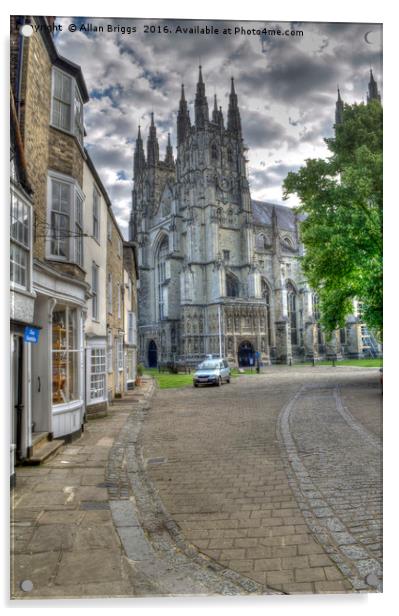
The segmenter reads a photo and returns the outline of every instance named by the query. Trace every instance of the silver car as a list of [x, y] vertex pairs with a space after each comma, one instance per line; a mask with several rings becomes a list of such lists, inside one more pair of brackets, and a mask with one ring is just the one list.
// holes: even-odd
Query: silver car
[[193, 386], [197, 387], [202, 384], [211, 384], [221, 386], [222, 382], [230, 383], [231, 375], [231, 371], [226, 360], [218, 358], [219, 359], [207, 359], [198, 366], [193, 377]]

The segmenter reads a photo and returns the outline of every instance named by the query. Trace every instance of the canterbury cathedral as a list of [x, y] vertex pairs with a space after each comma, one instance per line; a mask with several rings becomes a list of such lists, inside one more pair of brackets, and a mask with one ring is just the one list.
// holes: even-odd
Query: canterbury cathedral
[[[226, 118], [214, 97], [213, 109], [209, 109], [202, 72], [200, 66], [195, 98], [195, 118], [191, 120], [183, 85], [177, 117], [177, 155], [175, 159], [169, 134], [165, 155], [160, 157], [156, 126], [153, 113], [145, 150], [139, 127], [134, 154], [134, 181], [129, 229], [130, 240], [137, 244], [139, 256], [139, 344], [141, 362], [150, 368], [165, 362], [179, 361], [195, 364], [208, 354], [223, 355], [231, 365], [248, 366], [258, 361], [265, 364], [317, 359], [323, 357], [360, 357], [372, 351], [372, 340], [361, 321], [361, 306], [355, 302], [353, 314], [348, 317], [346, 326], [327, 339], [319, 325], [318, 297], [309, 287], [301, 272], [299, 258], [303, 250], [300, 240], [297, 215], [289, 207], [251, 199], [247, 173], [247, 152], [242, 131], [239, 104], [234, 82], [232, 78]], [[377, 86], [371, 72], [368, 98], [379, 97]], [[341, 122], [343, 103], [338, 91], [335, 122]]]

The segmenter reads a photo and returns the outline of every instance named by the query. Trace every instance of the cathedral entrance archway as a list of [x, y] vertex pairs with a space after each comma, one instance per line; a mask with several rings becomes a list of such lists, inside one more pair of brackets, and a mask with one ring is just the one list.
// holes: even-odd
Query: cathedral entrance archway
[[244, 341], [239, 345], [238, 350], [238, 361], [239, 367], [255, 366], [255, 351], [252, 343], [248, 341]]
[[149, 368], [156, 368], [157, 366], [157, 346], [154, 340], [151, 340], [148, 347], [148, 364]]

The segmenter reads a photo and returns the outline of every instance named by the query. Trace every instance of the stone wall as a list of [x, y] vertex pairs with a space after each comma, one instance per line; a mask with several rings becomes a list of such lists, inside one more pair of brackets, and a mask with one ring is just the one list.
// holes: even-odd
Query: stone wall
[[[118, 227], [113, 216], [108, 212], [111, 223], [112, 231], [111, 240], [107, 239], [107, 274], [106, 278], [107, 282], [106, 294], [107, 298], [107, 314], [106, 318], [107, 326], [107, 332], [111, 331], [113, 343], [112, 355], [113, 361], [113, 371], [108, 373], [108, 390], [113, 399], [117, 393], [123, 396], [124, 386], [124, 373], [117, 370], [117, 350], [116, 339], [122, 337], [123, 341], [124, 322], [123, 315], [123, 301], [121, 301], [120, 312], [120, 317], [118, 317], [118, 284], [122, 290], [123, 280], [123, 243], [121, 251], [119, 251], [119, 246], [123, 239]], [[108, 312], [108, 275], [110, 272], [112, 276], [112, 313]]]

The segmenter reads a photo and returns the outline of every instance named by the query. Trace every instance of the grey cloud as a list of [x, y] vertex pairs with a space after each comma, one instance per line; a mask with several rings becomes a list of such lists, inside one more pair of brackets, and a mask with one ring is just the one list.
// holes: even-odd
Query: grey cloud
[[[139, 122], [146, 138], [149, 122], [149, 112], [154, 111], [163, 156], [167, 131], [171, 131], [174, 143], [181, 82], [185, 83], [187, 100], [193, 103], [198, 73], [198, 64], [201, 57], [209, 105], [215, 91], [226, 116], [231, 76], [234, 76], [241, 113], [244, 139], [249, 148], [250, 165], [257, 161], [258, 168], [251, 170], [251, 186], [254, 193], [265, 195], [270, 186], [276, 187], [283, 180], [284, 163], [269, 164], [272, 160], [285, 161], [289, 151], [291, 161], [301, 163], [309, 154], [309, 145], [315, 150], [316, 156], [323, 155], [323, 137], [331, 134], [336, 96], [336, 85], [340, 85], [343, 99], [351, 102], [366, 96], [369, 66], [372, 65], [381, 91], [382, 54], [378, 44], [368, 45], [364, 40], [365, 32], [376, 29], [377, 35], [382, 29], [372, 24], [329, 24], [305, 22], [291, 23], [291, 27], [304, 30], [304, 38], [269, 38], [263, 54], [260, 37], [234, 37], [191, 35], [145, 35], [141, 33], [143, 20], [91, 18], [91, 22], [138, 26], [138, 34], [129, 36], [119, 34], [85, 35], [77, 32], [72, 37], [66, 30], [56, 36], [56, 43], [61, 53], [81, 66], [90, 92], [98, 94], [85, 107], [86, 140], [95, 163], [113, 202], [118, 220], [126, 228], [130, 204], [131, 181], [117, 179], [124, 170], [127, 178], [131, 177], [133, 146]], [[231, 26], [237, 22], [211, 21], [206, 23], [221, 28]], [[171, 24], [172, 20], [144, 20], [157, 25]], [[242, 22], [247, 28], [274, 23]], [[206, 24], [202, 21], [176, 20], [189, 25]]]

